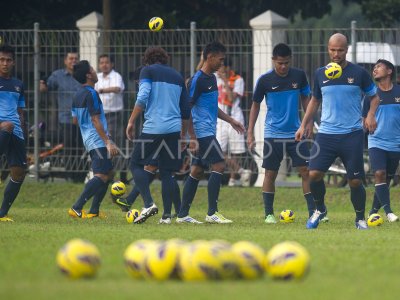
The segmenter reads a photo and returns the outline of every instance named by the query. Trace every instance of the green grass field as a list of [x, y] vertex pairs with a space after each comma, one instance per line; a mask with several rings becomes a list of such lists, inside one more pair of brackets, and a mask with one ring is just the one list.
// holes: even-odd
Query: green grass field
[[[108, 214], [107, 220], [75, 220], [68, 217], [67, 210], [82, 190], [82, 185], [66, 183], [49, 184], [26, 182], [10, 213], [16, 222], [0, 224], [0, 299], [165, 299], [372, 299], [397, 299], [400, 291], [400, 223], [390, 224], [386, 221], [381, 227], [359, 232], [354, 226], [354, 214], [350, 202], [348, 189], [327, 189], [327, 204], [331, 221], [327, 224], [321, 224], [317, 230], [305, 230], [306, 217], [305, 204], [300, 188], [279, 188], [275, 199], [275, 212], [290, 208], [296, 212], [296, 221], [291, 224], [267, 225], [263, 223], [263, 207], [259, 188], [221, 188], [219, 208], [222, 213], [235, 221], [230, 225], [157, 225], [159, 216], [151, 218], [143, 225], [128, 224], [120, 210], [112, 204], [108, 195], [101, 208]], [[311, 256], [311, 270], [307, 278], [300, 282], [277, 282], [266, 277], [260, 280], [248, 282], [243, 281], [206, 282], [190, 283], [171, 281], [158, 283], [131, 279], [125, 272], [122, 257], [124, 250], [132, 241], [143, 238], [156, 239], [167, 239], [176, 237], [188, 240], [203, 239], [224, 239], [228, 241], [248, 240], [256, 242], [267, 250], [276, 243], [286, 240], [298, 241], [307, 248]], [[102, 266], [96, 279], [71, 281], [61, 275], [55, 264], [55, 256], [58, 250], [67, 240], [76, 237], [88, 239], [97, 245], [102, 255]], [[192, 208], [191, 216], [204, 220], [206, 210], [206, 188], [200, 187]], [[395, 211], [400, 212], [400, 189], [395, 187], [392, 191], [392, 205]], [[157, 203], [161, 209], [159, 184], [151, 186]], [[367, 208], [370, 208], [373, 189], [369, 186]], [[135, 205], [139, 209], [143, 203], [140, 198]], [[0, 194], [5, 190], [1, 187]]]

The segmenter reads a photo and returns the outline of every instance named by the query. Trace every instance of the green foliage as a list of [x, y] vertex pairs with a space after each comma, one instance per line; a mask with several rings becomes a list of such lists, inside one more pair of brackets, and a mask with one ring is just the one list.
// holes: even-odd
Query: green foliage
[[368, 18], [372, 25], [380, 27], [388, 27], [393, 28], [399, 26], [400, 6], [400, 0], [378, 0], [380, 1], [372, 0], [362, 0], [362, 9], [364, 14]]
[[[235, 222], [231, 225], [209, 225], [191, 226], [175, 224], [157, 225], [159, 215], [150, 219], [143, 225], [128, 224], [120, 210], [112, 204], [108, 195], [101, 207], [108, 214], [108, 219], [75, 220], [68, 217], [67, 210], [82, 190], [83, 185], [64, 183], [39, 184], [28, 182], [23, 185], [20, 194], [10, 212], [16, 222], [0, 224], [0, 292], [9, 299], [93, 299], [270, 299], [281, 298], [306, 299], [395, 299], [399, 292], [398, 277], [398, 262], [400, 258], [399, 223], [393, 224], [385, 223], [380, 227], [365, 231], [357, 231], [354, 227], [354, 214], [349, 198], [349, 189], [328, 188], [327, 195], [330, 223], [320, 225], [317, 230], [305, 230], [306, 217], [305, 203], [301, 190], [297, 188], [278, 188], [275, 203], [276, 216], [283, 209], [295, 210], [297, 218], [294, 223], [269, 225], [263, 224], [263, 211], [260, 188], [222, 188], [219, 203], [220, 211]], [[254, 241], [266, 249], [283, 240], [296, 240], [307, 248], [311, 256], [311, 268], [309, 276], [302, 282], [275, 282], [268, 278], [250, 282], [236, 281], [197, 283], [187, 283], [172, 281], [161, 283], [134, 280], [126, 274], [122, 260], [123, 251], [132, 241], [143, 238], [156, 239], [167, 239], [176, 237], [189, 240], [202, 239], [225, 239], [231, 242], [242, 240]], [[92, 280], [71, 281], [63, 277], [56, 268], [55, 259], [56, 252], [67, 240], [76, 237], [88, 239], [97, 245], [102, 255], [102, 264], [98, 277]], [[192, 207], [191, 215], [202, 220], [206, 214], [207, 192], [206, 187], [200, 187]], [[391, 190], [394, 211], [400, 211], [399, 199], [400, 189], [395, 188]], [[161, 209], [160, 185], [156, 182], [152, 187], [152, 192]], [[371, 186], [368, 191], [368, 208], [371, 204], [373, 190]], [[143, 200], [139, 199], [135, 207], [140, 208]]]

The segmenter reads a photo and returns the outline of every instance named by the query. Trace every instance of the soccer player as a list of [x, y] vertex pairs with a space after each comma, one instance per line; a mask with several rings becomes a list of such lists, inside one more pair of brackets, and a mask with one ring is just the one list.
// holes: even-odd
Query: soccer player
[[[294, 141], [295, 133], [300, 125], [299, 110], [299, 101], [305, 112], [310, 98], [310, 87], [304, 71], [290, 66], [292, 53], [290, 47], [285, 44], [281, 43], [274, 46], [272, 59], [273, 65], [273, 69], [269, 71], [258, 79], [253, 96], [253, 101], [250, 112], [247, 142], [250, 149], [255, 147], [254, 127], [260, 111], [260, 104], [265, 97], [267, 108], [264, 130], [263, 168], [265, 168], [265, 175], [263, 183], [263, 197], [265, 213], [265, 223], [269, 224], [273, 224], [277, 222], [274, 214], [273, 206], [275, 194], [275, 182], [281, 163], [286, 151], [291, 158], [293, 167], [296, 167], [302, 178], [302, 183], [303, 193], [307, 203], [309, 214], [310, 217], [315, 209], [314, 199], [310, 191], [308, 166], [309, 152], [306, 141]], [[308, 125], [307, 130], [312, 131], [312, 120]]]
[[126, 134], [129, 140], [134, 140], [136, 118], [141, 116], [143, 110], [145, 120], [141, 134], [135, 145], [131, 161], [131, 170], [134, 176], [135, 183], [144, 201], [145, 206], [142, 210], [140, 216], [133, 222], [137, 224], [145, 222], [149, 217], [158, 213], [158, 209], [152, 198], [149, 187], [152, 174], [143, 168], [153, 160], [157, 160], [162, 183], [162, 195], [164, 210], [162, 219], [169, 220], [161, 223], [170, 223], [171, 215], [172, 199], [174, 192], [172, 173], [179, 170], [181, 165], [180, 152], [180, 139], [186, 134], [190, 112], [189, 103], [183, 77], [174, 69], [166, 64], [169, 57], [162, 47], [151, 47], [145, 50], [143, 61], [145, 65], [140, 73], [140, 83], [137, 99], [126, 129]]
[[211, 174], [208, 181], [208, 212], [205, 219], [207, 223], [232, 223], [232, 221], [226, 218], [218, 212], [217, 202], [221, 184], [221, 180], [225, 165], [224, 158], [221, 148], [216, 138], [216, 130], [217, 116], [228, 123], [238, 132], [243, 133], [245, 129], [243, 125], [226, 114], [218, 108], [218, 91], [216, 79], [214, 73], [223, 65], [226, 51], [225, 46], [218, 42], [213, 42], [205, 46], [203, 53], [204, 62], [200, 70], [195, 73], [188, 83], [189, 95], [191, 99], [192, 107], [192, 121], [189, 127], [190, 144], [189, 147], [193, 152], [198, 146], [198, 152], [192, 162], [191, 171], [185, 183], [183, 191], [181, 208], [176, 223], [193, 223], [197, 224], [202, 223], [189, 216], [190, 207], [196, 193], [199, 181], [205, 168], [211, 165]]
[[[368, 135], [368, 148], [370, 160], [375, 179], [375, 190], [372, 208], [369, 214], [377, 213], [382, 206], [389, 222], [394, 222], [399, 220], [398, 216], [394, 214], [390, 206], [390, 198], [389, 185], [398, 167], [400, 158], [400, 86], [392, 83], [395, 76], [395, 66], [390, 62], [380, 58], [375, 65], [372, 74], [378, 86], [377, 92], [380, 99], [380, 103], [376, 113], [377, 127], [374, 133]], [[365, 99], [363, 112], [363, 116], [367, 115], [369, 108], [369, 100]]]
[[[118, 154], [118, 149], [108, 136], [107, 125], [102, 103], [97, 92], [95, 91], [94, 86], [97, 81], [97, 75], [95, 71], [86, 60], [83, 60], [73, 66], [73, 77], [82, 85], [73, 98], [72, 109], [72, 116], [78, 122], [85, 147], [90, 155], [94, 176], [91, 180], [87, 182], [83, 191], [73, 206], [69, 209], [68, 213], [71, 217], [78, 218], [91, 218], [98, 217], [103, 218], [106, 216], [98, 210], [107, 191], [109, 182], [113, 179], [113, 166], [110, 157], [114, 156]], [[88, 214], [83, 210], [83, 206], [93, 196], [92, 204]]]
[[8, 45], [4, 44], [0, 46], [0, 156], [4, 154], [6, 155], [11, 177], [4, 191], [4, 196], [0, 210], [0, 222], [13, 222], [13, 219], [7, 215], [11, 207], [19, 192], [25, 177], [26, 159], [26, 152], [23, 131], [24, 118], [23, 115], [23, 109], [25, 105], [24, 90], [23, 83], [19, 80], [11, 76], [15, 61], [15, 49]]
[[348, 49], [347, 39], [343, 34], [337, 33], [331, 36], [328, 42], [328, 53], [332, 62], [339, 64], [342, 68], [343, 73], [339, 79], [328, 79], [324, 73], [324, 67], [318, 69], [315, 74], [313, 94], [300, 127], [296, 133], [296, 140], [300, 141], [305, 134], [307, 137], [306, 126], [311, 121], [322, 101], [321, 125], [310, 153], [311, 155], [309, 166], [310, 172], [310, 187], [317, 207], [312, 216], [308, 219], [306, 227], [310, 229], [317, 228], [320, 220], [326, 211], [324, 200], [326, 191], [323, 177], [336, 158], [340, 157], [346, 168], [348, 181], [351, 191], [351, 200], [356, 214], [355, 223], [357, 229], [368, 229], [365, 219], [365, 211], [366, 195], [362, 180], [364, 178], [363, 143], [364, 134], [361, 120], [362, 112], [361, 105], [364, 94], [371, 97], [371, 108], [365, 121], [366, 126], [372, 134], [376, 127], [375, 112], [380, 100], [376, 94], [376, 87], [367, 71], [361, 67], [347, 61], [346, 56]]

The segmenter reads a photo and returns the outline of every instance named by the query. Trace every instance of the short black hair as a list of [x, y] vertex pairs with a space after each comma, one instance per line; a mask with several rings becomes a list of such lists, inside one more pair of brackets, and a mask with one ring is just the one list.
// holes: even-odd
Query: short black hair
[[159, 47], [150, 47], [145, 50], [143, 61], [144, 65], [149, 65], [157, 63], [166, 64], [167, 64], [169, 57], [167, 53], [163, 48]]
[[86, 75], [90, 73], [90, 65], [88, 61], [86, 60], [82, 60], [73, 66], [73, 76], [79, 83], [83, 84], [87, 82], [87, 78]]
[[15, 48], [7, 44], [2, 44], [4, 45], [0, 45], [0, 52], [7, 53], [11, 54], [11, 55], [14, 60], [15, 56]]
[[206, 45], [203, 51], [203, 59], [206, 60], [208, 56], [208, 54], [213, 53], [213, 54], [222, 53], [226, 53], [226, 47], [221, 43], [217, 41], [215, 41]]
[[292, 55], [292, 52], [290, 48], [287, 44], [283, 43], [280, 43], [276, 45], [275, 46], [273, 49], [273, 53], [272, 53], [275, 58], [279, 56], [280, 57], [287, 57]]
[[389, 61], [384, 59], [378, 59], [378, 60], [375, 65], [381, 63], [385, 65], [388, 69], [392, 70], [391, 77], [391, 79], [392, 81], [395, 77], [395, 68], [393, 64]]
[[108, 58], [112, 64], [113, 62], [114, 64], [114, 60], [113, 57], [108, 54], [103, 54], [99, 56], [99, 62], [101, 58]]

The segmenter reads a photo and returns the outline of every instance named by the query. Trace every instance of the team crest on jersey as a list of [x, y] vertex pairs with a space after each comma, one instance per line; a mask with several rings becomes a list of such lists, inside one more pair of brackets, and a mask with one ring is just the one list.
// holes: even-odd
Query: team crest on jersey
[[292, 87], [293, 89], [297, 89], [298, 85], [298, 83], [294, 82], [296, 83], [292, 83]]
[[347, 78], [349, 84], [353, 84], [354, 82], [354, 78], [348, 77], [350, 78]]
[[20, 92], [20, 90], [21, 90], [19, 86], [15, 86], [15, 90], [18, 92]]
[[400, 103], [400, 97], [395, 97], [395, 101], [396, 103]]

